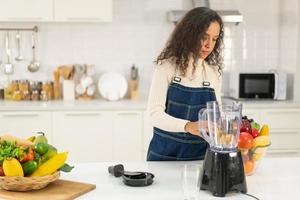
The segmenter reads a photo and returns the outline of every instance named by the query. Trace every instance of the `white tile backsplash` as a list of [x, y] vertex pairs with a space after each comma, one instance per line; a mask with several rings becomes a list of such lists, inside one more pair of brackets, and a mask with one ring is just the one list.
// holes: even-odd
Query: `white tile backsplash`
[[[120, 71], [128, 77], [130, 66], [134, 63], [139, 67], [140, 77], [140, 90], [148, 91], [153, 67], [153, 61], [162, 49], [175, 25], [167, 21], [166, 12], [172, 9], [190, 9], [192, 2], [184, 0], [113, 0], [113, 21], [109, 23], [11, 23], [0, 23], [0, 27], [30, 27], [37, 24], [40, 30], [38, 34], [38, 58], [42, 64], [41, 71], [33, 74], [26, 71], [26, 66], [31, 57], [29, 33], [24, 35], [27, 39], [23, 41], [23, 47], [27, 60], [20, 63], [15, 63], [15, 78], [48, 79], [52, 79], [52, 71], [54, 67], [62, 64], [83, 63], [94, 64], [97, 68], [98, 73], [111, 70]], [[225, 70], [244, 69], [285, 69], [291, 73], [296, 71], [297, 61], [297, 27], [298, 20], [297, 0], [223, 0], [209, 0], [213, 9], [239, 10], [244, 17], [244, 21], [237, 26], [230, 24], [225, 25], [230, 30], [226, 35], [227, 44], [226, 48], [227, 54], [225, 60]], [[0, 45], [3, 46], [3, 34], [0, 32]], [[0, 49], [0, 58], [4, 59], [3, 49]], [[0, 78], [4, 79], [2, 73]]]

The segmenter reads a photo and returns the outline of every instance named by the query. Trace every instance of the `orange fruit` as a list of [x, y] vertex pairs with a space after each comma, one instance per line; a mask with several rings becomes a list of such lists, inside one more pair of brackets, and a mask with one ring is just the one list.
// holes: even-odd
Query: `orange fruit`
[[254, 169], [254, 161], [252, 160], [246, 160], [248, 161], [244, 162], [244, 170], [246, 175], [252, 173], [252, 172]]

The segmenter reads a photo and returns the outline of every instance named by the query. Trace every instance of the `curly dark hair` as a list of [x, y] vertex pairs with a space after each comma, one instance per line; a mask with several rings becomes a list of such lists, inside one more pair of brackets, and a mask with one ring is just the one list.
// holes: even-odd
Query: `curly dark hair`
[[154, 63], [158, 64], [162, 64], [166, 60], [168, 60], [175, 64], [177, 69], [179, 69], [185, 75], [189, 62], [190, 56], [192, 56], [193, 60], [194, 72], [196, 65], [196, 63], [200, 56], [199, 54], [201, 47], [201, 40], [204, 36], [209, 26], [213, 22], [218, 22], [220, 26], [220, 32], [214, 48], [210, 55], [205, 58], [205, 61], [209, 64], [218, 66], [218, 70], [221, 75], [223, 66], [222, 61], [223, 63], [222, 55], [223, 47], [224, 25], [222, 20], [220, 16], [214, 11], [209, 8], [205, 7], [198, 7], [189, 11], [176, 26], [164, 49], [163, 50], [154, 62]]

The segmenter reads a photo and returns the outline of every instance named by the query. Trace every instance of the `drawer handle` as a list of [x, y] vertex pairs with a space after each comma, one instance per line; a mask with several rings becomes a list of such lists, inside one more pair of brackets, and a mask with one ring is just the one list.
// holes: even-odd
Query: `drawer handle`
[[37, 117], [40, 115], [38, 114], [5, 114], [2, 116], [7, 117]]
[[273, 114], [277, 115], [275, 114], [279, 115], [278, 114], [281, 116], [288, 114], [291, 114], [296, 115], [300, 113], [297, 111], [286, 111], [280, 112], [282, 111], [278, 112], [274, 112], [270, 111], [272, 112], [267, 112], [267, 113], [272, 115]]
[[82, 116], [99, 116], [102, 114], [98, 113], [67, 113], [64, 115], [69, 116], [75, 116], [73, 117]]
[[8, 18], [8, 20], [15, 20], [20, 21], [33, 20], [38, 20], [39, 21], [43, 19], [41, 18], [27, 18], [23, 17], [25, 18]]
[[129, 113], [118, 113], [118, 115], [123, 116], [136, 116], [139, 114], [137, 113], [133, 113], [127, 112]]
[[266, 152], [267, 155], [288, 155], [286, 154], [291, 155], [296, 155], [300, 153], [297, 151], [279, 151], [281, 152], [277, 151], [279, 152]]
[[272, 133], [272, 130], [270, 134], [271, 136], [272, 138], [272, 134], [299, 134], [299, 130], [292, 130], [286, 131], [288, 130], [285, 130], [281, 131], [273, 131]]
[[100, 21], [103, 19], [99, 18], [94, 18], [90, 17], [92, 18], [67, 18], [67, 20], [74, 21]]

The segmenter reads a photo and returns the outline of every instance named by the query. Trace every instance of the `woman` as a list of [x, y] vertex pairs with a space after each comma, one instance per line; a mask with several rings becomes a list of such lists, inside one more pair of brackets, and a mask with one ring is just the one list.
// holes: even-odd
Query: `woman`
[[149, 146], [147, 158], [148, 161], [196, 160], [203, 159], [208, 145], [202, 138], [198, 126], [198, 111], [206, 106], [206, 101], [221, 101], [220, 97], [222, 61], [221, 54], [223, 43], [223, 23], [219, 15], [214, 11], [205, 7], [198, 7], [189, 11], [177, 25], [165, 47], [158, 57], [155, 62], [158, 66], [155, 69], [149, 95], [148, 106], [148, 110], [154, 129], [154, 134]]

